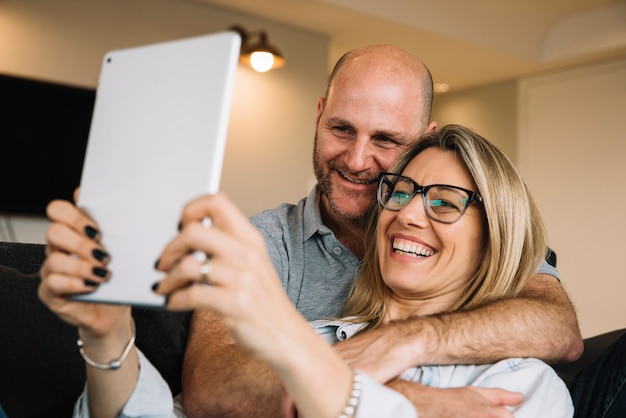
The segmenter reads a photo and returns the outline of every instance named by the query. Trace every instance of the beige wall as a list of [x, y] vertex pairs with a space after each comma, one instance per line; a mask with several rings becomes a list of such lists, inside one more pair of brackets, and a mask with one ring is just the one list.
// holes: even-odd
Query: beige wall
[[558, 254], [558, 265], [563, 281], [577, 308], [582, 332], [587, 336], [626, 326], [626, 286], [624, 260], [626, 228], [626, 138], [623, 125], [626, 114], [626, 57], [619, 60], [528, 78], [520, 82], [519, 121], [519, 166], [537, 201], [548, 228], [551, 244]]
[[434, 95], [432, 119], [437, 121], [440, 126], [451, 123], [464, 125], [485, 137], [495, 144], [514, 161], [516, 161], [517, 113], [517, 81], [509, 81], [455, 93]]
[[[328, 39], [320, 34], [304, 31], [196, 2], [181, 0], [111, 0], [105, 1], [59, 0], [0, 1], [0, 73], [15, 75], [91, 87], [96, 87], [102, 57], [107, 50], [134, 46], [220, 31], [233, 24], [240, 24], [250, 30], [265, 29], [270, 40], [286, 57], [286, 67], [262, 75], [240, 65], [237, 76], [221, 186], [248, 215], [284, 202], [294, 202], [306, 195], [313, 182], [311, 155], [317, 97], [324, 94], [327, 77]], [[15, 217], [11, 220], [19, 242], [44, 242], [45, 219]]]

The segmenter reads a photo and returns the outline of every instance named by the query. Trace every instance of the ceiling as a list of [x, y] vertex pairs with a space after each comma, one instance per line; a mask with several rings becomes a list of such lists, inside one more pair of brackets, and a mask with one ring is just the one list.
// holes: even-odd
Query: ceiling
[[626, 55], [626, 0], [350, 0], [195, 0], [242, 12], [287, 25], [325, 34], [330, 38], [330, 66], [343, 52], [362, 45], [374, 43], [391, 43], [417, 55], [430, 67], [435, 83], [448, 83], [452, 91], [510, 79], [545, 70]]

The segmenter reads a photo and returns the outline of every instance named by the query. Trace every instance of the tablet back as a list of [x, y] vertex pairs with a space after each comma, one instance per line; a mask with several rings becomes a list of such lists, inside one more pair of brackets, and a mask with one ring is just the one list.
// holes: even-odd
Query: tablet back
[[102, 65], [81, 181], [78, 205], [96, 221], [102, 233], [102, 243], [111, 255], [110, 265], [111, 280], [90, 294], [79, 296], [81, 300], [149, 306], [162, 306], [165, 299], [152, 293], [151, 286], [164, 275], [154, 270], [154, 265], [165, 245], [175, 236], [183, 205], [194, 197], [218, 191], [234, 81], [240, 49], [240, 36], [232, 31], [215, 34], [110, 52], [105, 55]]

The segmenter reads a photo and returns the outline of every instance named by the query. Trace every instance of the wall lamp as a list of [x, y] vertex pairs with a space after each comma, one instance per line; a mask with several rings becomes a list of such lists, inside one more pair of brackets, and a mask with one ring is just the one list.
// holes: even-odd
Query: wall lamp
[[241, 45], [240, 61], [245, 64], [251, 67], [258, 72], [266, 72], [270, 70], [282, 67], [285, 62], [283, 55], [274, 47], [269, 44], [267, 40], [267, 36], [266, 32], [261, 30], [252, 32], [248, 32], [242, 26], [234, 25], [228, 28], [240, 34], [242, 40]]

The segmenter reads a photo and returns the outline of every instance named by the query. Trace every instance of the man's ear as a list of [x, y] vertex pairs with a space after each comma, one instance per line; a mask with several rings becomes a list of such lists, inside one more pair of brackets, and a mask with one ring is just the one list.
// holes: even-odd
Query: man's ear
[[317, 113], [315, 123], [316, 127], [318, 124], [322, 114], [325, 107], [325, 98], [321, 96], [318, 98], [317, 107]]
[[431, 121], [428, 126], [425, 132], [425, 134], [430, 134], [436, 132], [437, 128], [437, 122], [435, 121]]

